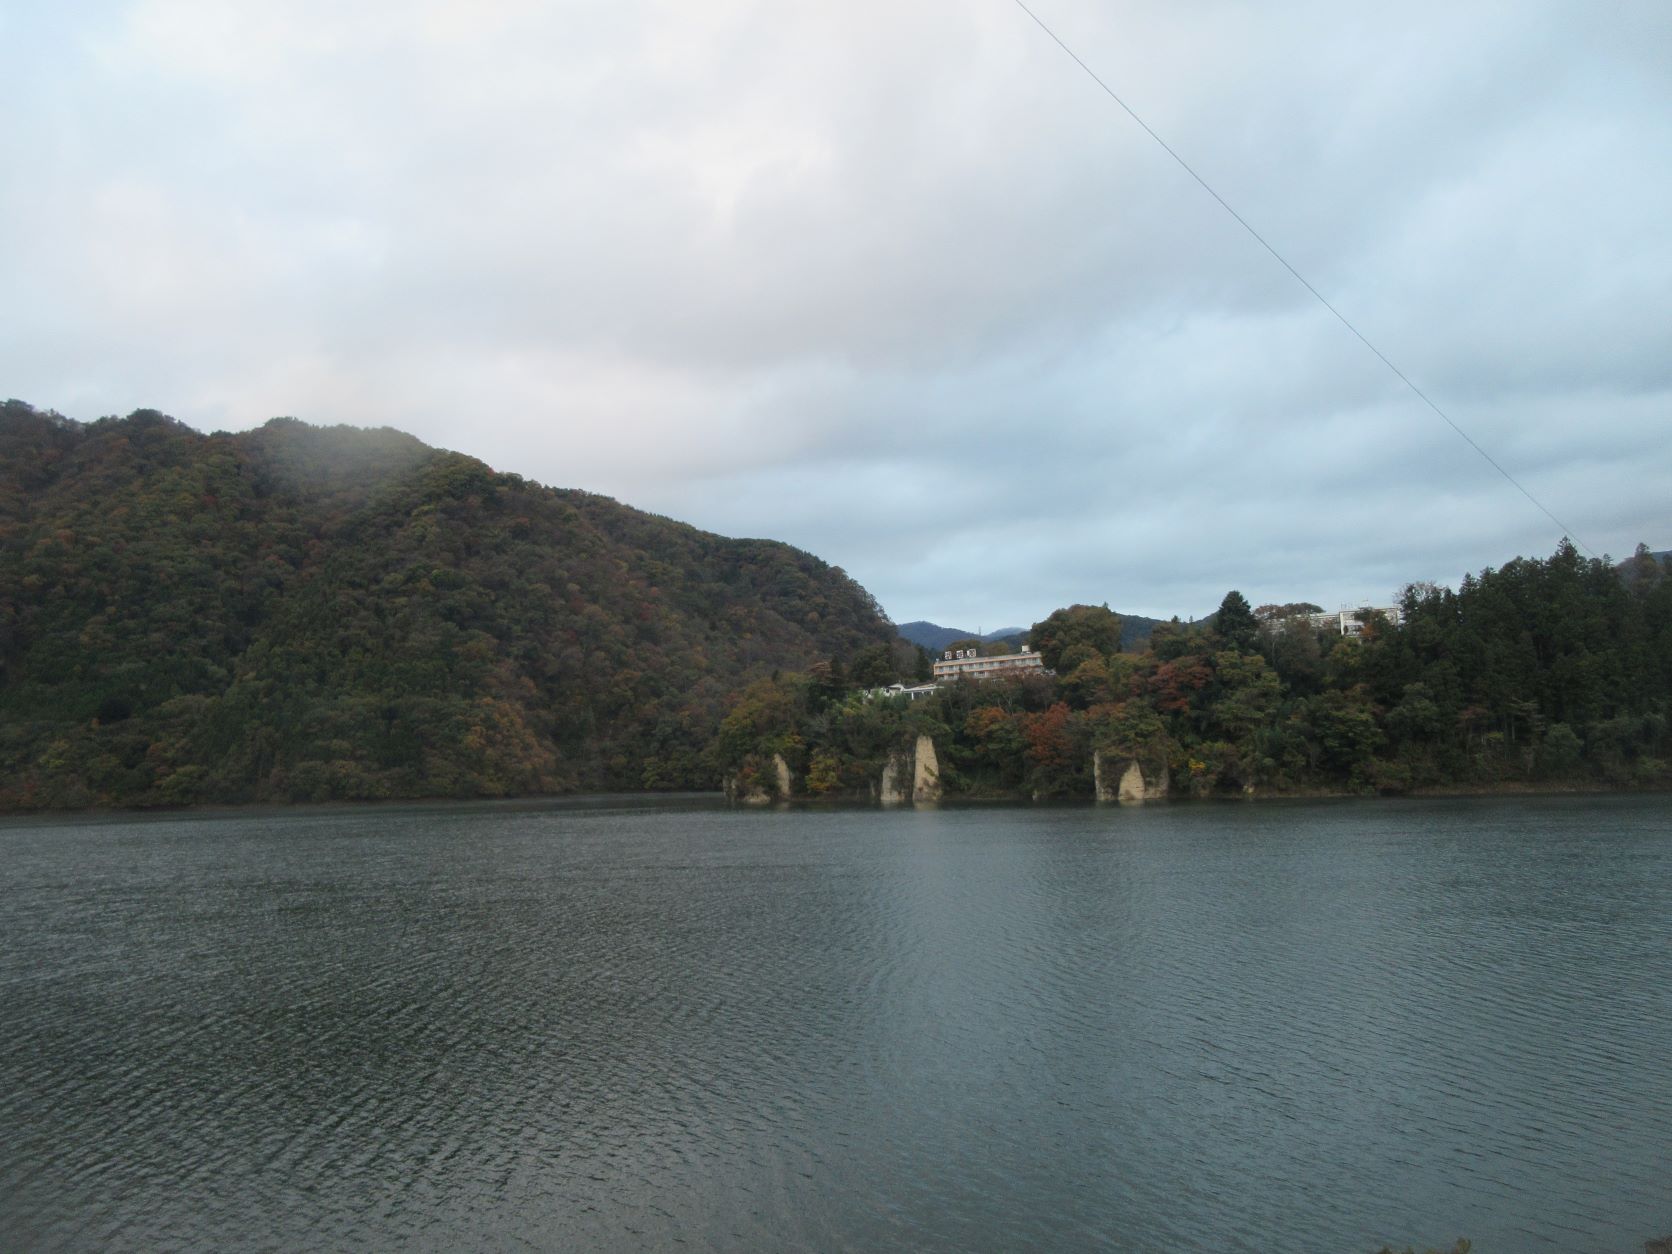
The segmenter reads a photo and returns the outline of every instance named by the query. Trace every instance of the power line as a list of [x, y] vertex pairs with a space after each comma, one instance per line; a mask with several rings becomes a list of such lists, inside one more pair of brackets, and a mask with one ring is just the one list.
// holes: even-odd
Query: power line
[[1594, 558], [1596, 553], [1476, 441], [1371, 341], [1280, 253], [1163, 138], [1022, 0], [1012, 1], [1070, 58], [1153, 140], [1297, 281], [1414, 394], [1490, 465], [1570, 538]]

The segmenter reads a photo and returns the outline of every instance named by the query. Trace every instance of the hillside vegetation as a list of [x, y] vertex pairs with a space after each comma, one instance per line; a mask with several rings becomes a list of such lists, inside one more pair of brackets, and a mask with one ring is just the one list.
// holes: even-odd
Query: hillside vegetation
[[1465, 578], [1458, 589], [1415, 584], [1403, 596], [1399, 623], [1374, 614], [1359, 637], [1311, 625], [1304, 605], [1252, 608], [1232, 591], [1208, 624], [1156, 624], [1143, 652], [1127, 649], [1121, 619], [1106, 608], [1081, 605], [1057, 611], [1032, 629], [1031, 642], [1052, 672], [1010, 681], [958, 681], [919, 701], [870, 695], [822, 670], [759, 682], [747, 691], [723, 724], [715, 755], [746, 792], [781, 792], [776, 759], [783, 759], [794, 791], [816, 796], [873, 794], [886, 763], [909, 753], [920, 735], [935, 744], [941, 785], [950, 796], [1091, 797], [1098, 755], [1118, 773], [1136, 762], [1149, 786], [1174, 795], [1545, 787], [1665, 787], [1672, 781], [1672, 572], [1645, 547], [1620, 567], [1582, 557], [1566, 542], [1548, 560], [1522, 559]]
[[204, 435], [151, 410], [83, 425], [12, 401], [0, 408], [0, 808], [495, 795], [580, 789], [713, 788], [718, 771], [707, 752], [729, 695], [756, 678], [835, 656], [887, 674], [893, 633], [870, 596], [837, 568], [778, 542], [726, 539], [583, 492], [546, 488], [388, 429], [316, 428], [284, 418], [247, 433]]

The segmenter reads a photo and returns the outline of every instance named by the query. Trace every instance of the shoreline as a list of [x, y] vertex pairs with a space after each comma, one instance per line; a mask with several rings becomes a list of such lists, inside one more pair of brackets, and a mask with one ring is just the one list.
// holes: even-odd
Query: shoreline
[[641, 805], [700, 803], [741, 811], [789, 808], [894, 810], [925, 806], [1054, 806], [1129, 807], [1325, 800], [1391, 801], [1503, 797], [1622, 796], [1672, 793], [1672, 784], [1611, 785], [1602, 783], [1554, 783], [1508, 782], [1496, 784], [1456, 784], [1382, 793], [1332, 789], [1255, 790], [1198, 797], [1179, 795], [1139, 802], [1115, 802], [1080, 796], [1041, 798], [1001, 794], [952, 795], [935, 802], [885, 804], [865, 794], [833, 796], [794, 796], [756, 805], [727, 800], [724, 790], [646, 790], [529, 794], [495, 797], [442, 796], [285, 802], [205, 802], [180, 805], [86, 807], [75, 809], [42, 808], [0, 811], [0, 824], [29, 819], [65, 820], [206, 818], [276, 814], [333, 813], [468, 805], [509, 810], [592, 805], [602, 803]]

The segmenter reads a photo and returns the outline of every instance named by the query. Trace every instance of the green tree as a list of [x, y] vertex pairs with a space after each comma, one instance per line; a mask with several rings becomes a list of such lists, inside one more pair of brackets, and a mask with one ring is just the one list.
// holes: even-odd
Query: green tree
[[1214, 617], [1213, 629], [1228, 648], [1243, 652], [1252, 652], [1257, 648], [1259, 633], [1259, 624], [1248, 602], [1239, 591], [1231, 590], [1223, 599]]
[[1210, 706], [1212, 726], [1230, 741], [1241, 745], [1256, 731], [1272, 722], [1280, 700], [1281, 686], [1278, 677], [1258, 654], [1224, 650], [1213, 657], [1214, 676], [1217, 690]]
[[1121, 650], [1122, 622], [1107, 606], [1074, 605], [1054, 612], [1044, 620], [1034, 625], [1029, 634], [1029, 646], [1037, 651], [1048, 669], [1059, 671], [1070, 670], [1088, 660], [1112, 657]]

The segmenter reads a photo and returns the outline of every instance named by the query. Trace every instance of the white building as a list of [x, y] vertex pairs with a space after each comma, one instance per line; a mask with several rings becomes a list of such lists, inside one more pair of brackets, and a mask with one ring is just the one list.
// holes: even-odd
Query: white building
[[943, 658], [933, 662], [933, 674], [937, 681], [961, 678], [988, 679], [1030, 673], [1044, 673], [1043, 661], [1039, 654], [1023, 646], [1020, 653], [994, 656], [981, 656], [978, 649], [944, 651]]
[[886, 687], [866, 691], [865, 695], [867, 699], [884, 698], [903, 696], [912, 702], [925, 697], [937, 691], [940, 685], [931, 683], [908, 686], [898, 682]]
[[1309, 622], [1314, 629], [1335, 629], [1342, 636], [1360, 636], [1371, 616], [1378, 614], [1385, 616], [1389, 622], [1397, 625], [1403, 620], [1399, 607], [1374, 607], [1364, 606], [1356, 608], [1343, 608], [1336, 612], [1327, 612], [1308, 615]]

